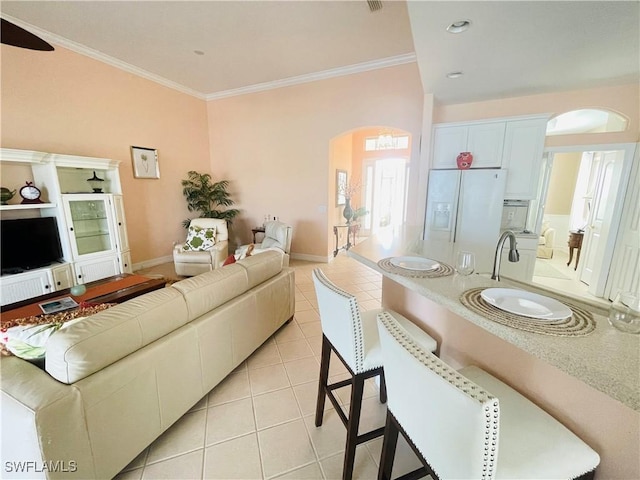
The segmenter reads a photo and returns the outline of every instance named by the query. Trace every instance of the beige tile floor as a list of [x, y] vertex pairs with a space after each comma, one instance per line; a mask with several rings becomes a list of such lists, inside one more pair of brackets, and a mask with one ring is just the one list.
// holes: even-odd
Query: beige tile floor
[[[379, 308], [381, 297], [381, 275], [342, 254], [327, 264], [293, 261], [290, 265], [296, 269], [296, 311], [294, 320], [273, 335], [251, 356], [144, 451], [115, 478], [124, 479], [341, 479], [346, 431], [328, 400], [323, 425], [315, 428], [314, 419], [322, 333], [311, 274], [313, 268], [320, 267], [333, 282], [356, 296], [362, 310]], [[376, 479], [382, 440], [379, 438], [357, 447], [354, 479]], [[378, 401], [376, 384], [371, 381], [366, 387], [360, 430], [365, 431], [384, 425], [386, 407]], [[409, 448], [401, 439], [394, 468], [394, 477], [421, 466]], [[331, 364], [330, 375], [333, 381], [348, 377], [344, 368], [336, 358]], [[136, 273], [160, 273], [174, 279], [173, 264], [166, 264]], [[348, 387], [338, 390], [341, 404], [348, 408], [349, 391]]]

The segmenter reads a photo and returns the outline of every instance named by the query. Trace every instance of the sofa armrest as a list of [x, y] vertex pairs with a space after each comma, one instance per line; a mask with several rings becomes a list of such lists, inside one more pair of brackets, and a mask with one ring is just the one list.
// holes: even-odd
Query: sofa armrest
[[209, 250], [211, 254], [213, 270], [214, 269], [221, 267], [229, 255], [228, 252], [228, 240], [224, 240], [216, 243], [213, 247]]
[[[92, 458], [91, 445], [83, 409], [81, 395], [76, 386], [59, 383], [45, 372], [31, 363], [16, 357], [2, 357], [0, 360], [2, 373], [1, 396], [1, 419], [3, 435], [2, 450], [3, 478], [45, 478], [62, 478], [71, 474], [80, 478], [95, 478], [95, 468]], [[59, 461], [60, 468], [65, 467], [68, 471], [42, 472], [42, 461], [53, 462]], [[24, 464], [19, 469], [18, 461]], [[37, 462], [30, 465], [24, 462]]]

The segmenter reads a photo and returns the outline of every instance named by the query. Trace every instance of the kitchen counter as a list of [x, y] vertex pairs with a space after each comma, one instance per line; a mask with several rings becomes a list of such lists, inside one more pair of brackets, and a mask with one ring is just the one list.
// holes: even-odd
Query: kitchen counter
[[[436, 278], [416, 278], [387, 272], [377, 265], [379, 260], [393, 256], [414, 255], [429, 258], [454, 266], [456, 251], [467, 250], [483, 256], [483, 265], [493, 264], [493, 255], [469, 242], [453, 246], [448, 243], [423, 241], [419, 232], [404, 231], [400, 232], [389, 231], [363, 241], [346, 254], [383, 274], [382, 289], [382, 305], [406, 316], [438, 341], [440, 357], [455, 368], [475, 364], [510, 385], [560, 421], [599, 453], [601, 462], [596, 472], [595, 480], [626, 480], [640, 478], [640, 463], [637, 458], [640, 446], [640, 336], [623, 333], [609, 325], [606, 304], [568, 297], [533, 285], [510, 280], [501, 275], [503, 281], [490, 280], [490, 271], [463, 277], [457, 274]], [[554, 336], [528, 332], [498, 323], [464, 306], [459, 299], [462, 293], [471, 288], [519, 288], [569, 302], [592, 313], [597, 327], [586, 336]]]
[[[410, 290], [442, 306], [486, 331], [570, 375], [640, 413], [640, 335], [626, 334], [615, 329], [608, 323], [606, 310], [596, 302], [591, 303], [582, 299], [568, 297], [531, 285], [505, 279], [499, 282], [478, 274], [465, 277], [456, 274], [438, 278], [414, 278], [385, 272], [376, 263], [383, 258], [402, 255], [416, 255], [455, 265], [452, 244], [422, 241], [417, 234], [387, 232], [374, 238], [367, 239], [349, 251], [348, 255]], [[523, 289], [561, 300], [569, 301], [592, 312], [596, 323], [595, 331], [586, 336], [574, 337], [560, 337], [527, 332], [497, 323], [467, 308], [460, 302], [459, 297], [464, 291], [478, 287], [509, 287]], [[473, 251], [473, 244], [455, 248]]]

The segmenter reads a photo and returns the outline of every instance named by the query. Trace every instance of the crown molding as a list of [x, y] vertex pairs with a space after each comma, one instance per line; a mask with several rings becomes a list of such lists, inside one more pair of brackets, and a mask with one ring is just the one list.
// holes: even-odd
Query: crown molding
[[167, 87], [203, 100], [214, 100], [280, 88], [354, 74], [379, 69], [416, 62], [416, 53], [410, 53], [312, 73], [213, 93], [209, 94], [204, 94], [130, 64], [78, 43], [47, 31], [11, 16], [3, 13], [2, 16], [13, 23], [32, 32], [48, 42], [70, 50]]
[[207, 99], [204, 94], [162, 77], [135, 66], [73, 41], [47, 31], [16, 18], [3, 13], [2, 16], [7, 20], [37, 35], [46, 41], [88, 57], [89, 57], [127, 72], [149, 80], [164, 86], [201, 99]]
[[369, 71], [389, 67], [416, 62], [416, 53], [405, 54], [347, 66], [312, 73], [243, 87], [214, 93], [206, 95], [206, 100], [214, 100], [264, 91], [322, 80]]

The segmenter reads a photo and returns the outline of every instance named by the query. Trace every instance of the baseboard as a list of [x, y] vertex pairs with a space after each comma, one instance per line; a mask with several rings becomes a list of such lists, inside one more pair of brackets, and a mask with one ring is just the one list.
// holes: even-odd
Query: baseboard
[[138, 263], [134, 263], [132, 267], [134, 272], [136, 271], [152, 267], [166, 263], [169, 263], [173, 261], [173, 255], [167, 255], [169, 256], [160, 257], [153, 259], [146, 260]]
[[291, 259], [306, 261], [322, 263], [328, 263], [332, 257], [329, 256], [325, 257], [316, 255], [312, 255], [297, 253], [291, 253], [290, 255]]

